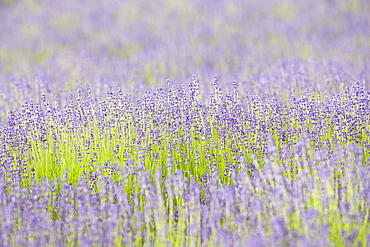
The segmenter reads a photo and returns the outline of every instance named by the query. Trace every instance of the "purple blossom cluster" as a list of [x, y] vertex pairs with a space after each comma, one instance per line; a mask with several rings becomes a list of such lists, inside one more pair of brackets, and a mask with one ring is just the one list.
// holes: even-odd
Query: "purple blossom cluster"
[[[0, 159], [7, 174], [12, 180], [25, 178], [29, 182], [29, 176], [36, 174], [50, 178], [60, 177], [66, 168], [77, 173], [75, 178], [69, 178], [69, 182], [103, 165], [106, 172], [113, 175], [122, 168], [109, 165], [116, 161], [131, 166], [139, 165], [144, 169], [155, 170], [159, 165], [164, 168], [168, 166], [182, 170], [196, 181], [206, 182], [208, 177], [215, 173], [216, 168], [224, 182], [240, 169], [242, 163], [251, 163], [256, 158], [263, 167], [263, 158], [269, 156], [268, 137], [272, 138], [283, 162], [293, 158], [289, 153], [303, 137], [310, 140], [313, 151], [324, 151], [331, 155], [337, 147], [352, 143], [362, 148], [361, 163], [368, 163], [370, 152], [369, 128], [370, 116], [369, 111], [370, 93], [359, 83], [345, 89], [344, 93], [330, 94], [307, 90], [299, 97], [292, 90], [289, 103], [284, 103], [269, 94], [262, 96], [251, 91], [243, 97], [234, 81], [232, 90], [224, 92], [218, 84], [218, 79], [214, 78], [214, 90], [203, 104], [200, 95], [199, 79], [194, 76], [188, 86], [173, 86], [169, 80], [167, 89], [159, 88], [152, 92], [146, 91], [144, 97], [134, 102], [130, 95], [123, 95], [120, 84], [115, 91], [109, 90], [105, 98], [94, 99], [91, 95], [89, 84], [86, 89], [86, 99], [82, 100], [82, 92], [78, 90], [75, 100], [72, 95], [68, 96], [67, 103], [62, 108], [57, 102], [51, 103], [42, 96], [42, 103], [24, 102], [21, 111], [10, 111], [8, 121], [0, 127], [1, 131], [0, 138], [2, 147]], [[309, 158], [313, 154], [305, 153]]]

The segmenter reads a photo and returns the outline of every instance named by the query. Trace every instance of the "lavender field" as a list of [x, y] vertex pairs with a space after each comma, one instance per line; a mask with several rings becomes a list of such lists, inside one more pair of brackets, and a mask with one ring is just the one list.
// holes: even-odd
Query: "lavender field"
[[104, 1], [88, 0], [0, 0], [0, 246], [311, 246], [370, 246], [370, 2], [366, 0], [331, 0], [315, 1], [293, 0], [155, 0], [110, 0]]

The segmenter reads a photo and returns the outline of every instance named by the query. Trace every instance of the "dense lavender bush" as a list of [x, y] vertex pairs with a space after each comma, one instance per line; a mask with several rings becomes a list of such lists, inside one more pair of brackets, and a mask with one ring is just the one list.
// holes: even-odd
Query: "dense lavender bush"
[[369, 89], [370, 5], [366, 0], [313, 1], [273, 0], [249, 1], [228, 0], [90, 1], [0, 1], [0, 130], [0, 246], [368, 246], [370, 242], [370, 95]]
[[[271, 136], [283, 162], [291, 157], [289, 153], [303, 136], [311, 141], [311, 151], [321, 150], [331, 155], [338, 145], [342, 146], [351, 143], [361, 147], [363, 151], [359, 160], [364, 164], [369, 162], [369, 108], [370, 92], [366, 92], [360, 83], [346, 89], [344, 93], [325, 96], [318, 91], [311, 94], [309, 90], [305, 91], [301, 97], [297, 97], [292, 90], [289, 106], [266, 94], [264, 98], [252, 92], [241, 98], [235, 81], [232, 90], [224, 93], [218, 84], [218, 79], [213, 80], [214, 90], [204, 104], [199, 98], [199, 80], [194, 76], [188, 88], [174, 86], [168, 81], [168, 89], [159, 88], [154, 92], [146, 92], [144, 98], [134, 103], [130, 95], [124, 96], [119, 85], [116, 92], [108, 91], [105, 99], [93, 100], [87, 84], [87, 100], [81, 100], [81, 91], [78, 91], [76, 101], [70, 94], [67, 104], [60, 108], [57, 103], [47, 102], [44, 95], [41, 104], [26, 102], [22, 105], [21, 112], [11, 111], [7, 122], [1, 128], [1, 138], [3, 145], [2, 156], [4, 167], [10, 179], [27, 183], [34, 178], [37, 182], [42, 177], [52, 178], [61, 177], [65, 169], [68, 169], [68, 182], [76, 183], [79, 177], [90, 175], [99, 167], [105, 173], [116, 178], [116, 173], [123, 168], [115, 163], [138, 166], [142, 169], [155, 171], [159, 165], [165, 170], [167, 166], [182, 170], [197, 182], [204, 182], [218, 170], [218, 174], [223, 182], [230, 183], [232, 174], [238, 171], [243, 163], [252, 163], [255, 159], [263, 167], [263, 157], [268, 156], [267, 140]], [[307, 152], [306, 156], [313, 156]]]

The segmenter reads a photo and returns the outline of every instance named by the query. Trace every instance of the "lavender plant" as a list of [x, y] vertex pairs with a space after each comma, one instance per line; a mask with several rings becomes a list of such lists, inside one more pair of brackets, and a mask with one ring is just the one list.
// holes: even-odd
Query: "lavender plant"
[[370, 241], [370, 169], [370, 157], [369, 24], [370, 4], [365, 0], [316, 1], [268, 0], [255, 1], [161, 0], [154, 2], [142, 0], [110, 1], [18, 1], [0, 1], [0, 241], [0, 246], [368, 246]]
[[[40, 185], [50, 192], [43, 192], [50, 198], [43, 208], [54, 221], [58, 221], [72, 213], [57, 210], [59, 200], [70, 193], [80, 194], [79, 187], [82, 182], [87, 193], [95, 199], [98, 206], [121, 204], [111, 193], [119, 187], [126, 204], [134, 207], [138, 214], [130, 219], [132, 239], [128, 240], [119, 230], [109, 230], [112, 236], [94, 232], [94, 236], [105, 235], [95, 240], [118, 245], [161, 245], [166, 243], [172, 245], [237, 245], [258, 239], [267, 245], [278, 242], [282, 245], [293, 243], [303, 245], [317, 233], [310, 232], [313, 228], [302, 221], [303, 214], [316, 214], [311, 224], [318, 224], [318, 231], [327, 230], [325, 239], [316, 239], [318, 245], [331, 243], [337, 246], [352, 244], [367, 245], [369, 211], [367, 190], [369, 185], [364, 176], [368, 175], [369, 151], [369, 93], [358, 83], [340, 94], [324, 98], [319, 91], [312, 95], [307, 91], [299, 98], [292, 92], [288, 106], [267, 95], [263, 98], [252, 92], [244, 99], [239, 96], [236, 82], [230, 92], [224, 93], [218, 85], [218, 78], [214, 79], [214, 90], [205, 104], [198, 99], [199, 81], [195, 76], [186, 91], [184, 87], [174, 87], [169, 81], [167, 90], [159, 88], [154, 92], [146, 92], [146, 96], [134, 104], [130, 96], [122, 95], [119, 84], [116, 92], [108, 91], [106, 99], [93, 100], [87, 84], [87, 98], [83, 101], [79, 90], [74, 103], [71, 95], [66, 105], [62, 108], [43, 99], [43, 106], [26, 101], [21, 112], [11, 112], [9, 119], [1, 131], [4, 195], [13, 194], [12, 187], [25, 188], [21, 197], [32, 198], [32, 191]], [[76, 225], [71, 233], [63, 232], [61, 238], [67, 245], [82, 244]], [[70, 198], [66, 203], [76, 211], [77, 198]], [[106, 208], [105, 217], [117, 220], [115, 216], [110, 216], [111, 209]], [[252, 201], [243, 202], [246, 195], [237, 195], [242, 191], [250, 196]], [[265, 235], [256, 237], [251, 229], [259, 229], [256, 233]], [[212, 216], [203, 216], [202, 207], [208, 215], [212, 212]], [[345, 214], [355, 214], [356, 221]], [[251, 238], [242, 238], [247, 232]], [[225, 214], [218, 212], [223, 207]], [[250, 216], [249, 207], [254, 212]], [[67, 187], [70, 192], [62, 191]], [[149, 222], [143, 223], [143, 217]], [[77, 210], [76, 217], [81, 217]]]
[[[218, 170], [218, 174], [223, 182], [228, 182], [232, 174], [238, 171], [242, 162], [250, 163], [257, 158], [260, 167], [264, 165], [263, 158], [268, 154], [267, 139], [271, 135], [279, 152], [285, 147], [289, 152], [302, 136], [306, 136], [311, 140], [312, 150], [324, 150], [330, 154], [334, 151], [335, 146], [353, 143], [364, 148], [360, 161], [364, 164], [368, 162], [369, 154], [369, 93], [358, 83], [341, 94], [333, 94], [324, 98], [319, 91], [311, 95], [308, 90], [298, 99], [292, 91], [289, 106], [266, 94], [263, 100], [260, 95], [251, 92], [244, 98], [240, 97], [235, 81], [232, 90], [224, 93], [218, 84], [218, 78], [214, 79], [214, 92], [210, 94], [208, 102], [202, 103], [199, 99], [199, 80], [194, 76], [188, 87], [174, 87], [169, 80], [167, 90], [159, 88], [154, 92], [146, 92], [145, 97], [134, 104], [130, 95], [123, 96], [119, 84], [116, 92], [108, 91], [106, 99], [93, 100], [87, 84], [87, 100], [81, 100], [81, 91], [78, 91], [76, 102], [69, 95], [67, 104], [62, 107], [46, 101], [43, 95], [43, 105], [25, 102], [20, 112], [10, 112], [9, 121], [3, 126], [2, 137], [4, 163], [15, 173], [10, 175], [28, 183], [33, 176], [38, 182], [43, 177], [54, 179], [61, 176], [66, 168], [68, 172], [68, 181], [76, 184], [79, 177], [88, 175], [98, 167], [112, 177], [122, 168], [119, 164], [126, 164], [125, 167], [138, 166], [142, 169], [155, 171], [160, 165], [165, 173], [167, 165], [181, 170], [198, 182], [204, 182]], [[281, 155], [283, 161], [290, 158]]]

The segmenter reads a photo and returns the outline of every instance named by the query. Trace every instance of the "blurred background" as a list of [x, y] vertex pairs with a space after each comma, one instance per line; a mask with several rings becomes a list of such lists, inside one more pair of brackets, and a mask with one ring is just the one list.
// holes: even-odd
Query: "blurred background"
[[194, 73], [200, 79], [202, 93], [207, 96], [213, 85], [213, 76], [218, 75], [220, 84], [228, 88], [235, 79], [241, 92], [252, 90], [263, 94], [268, 93], [282, 99], [288, 96], [292, 87], [299, 91], [308, 88], [338, 92], [358, 81], [369, 86], [370, 32], [370, 0], [335, 0], [317, 1], [295, 0], [190, 0], [186, 1], [176, 0], [107, 0], [103, 1], [71, 0], [1, 0], [0, 5], [0, 121], [4, 120], [8, 110], [15, 109], [26, 100], [39, 101], [42, 93], [51, 101], [56, 94], [62, 100], [69, 94], [75, 94], [78, 88], [84, 89], [88, 82], [95, 96], [103, 96], [108, 89], [115, 88], [116, 82], [120, 82], [125, 94], [131, 94], [137, 98], [147, 90], [166, 86], [165, 79], [170, 79], [176, 85], [187, 85]]

